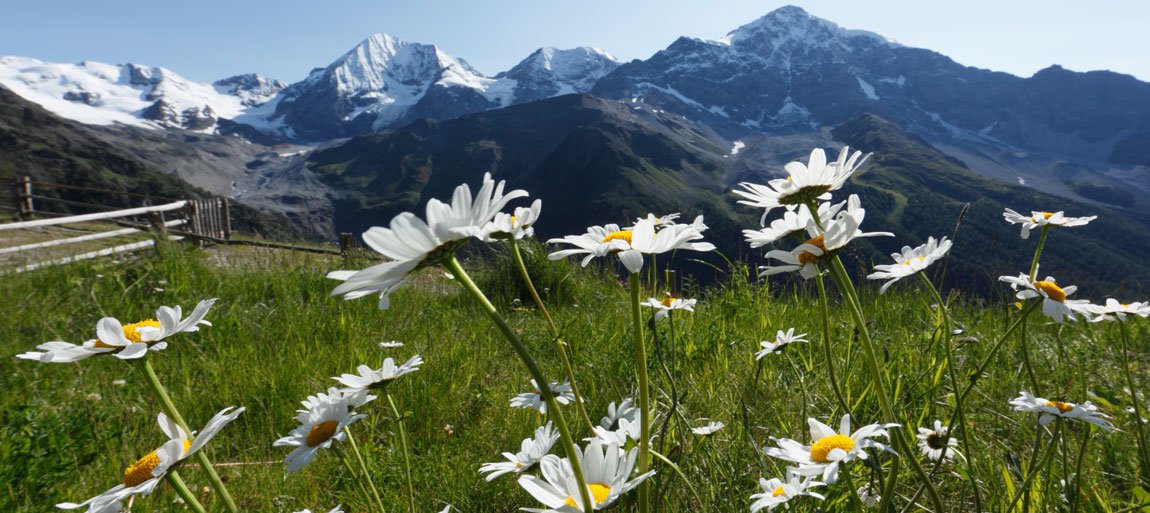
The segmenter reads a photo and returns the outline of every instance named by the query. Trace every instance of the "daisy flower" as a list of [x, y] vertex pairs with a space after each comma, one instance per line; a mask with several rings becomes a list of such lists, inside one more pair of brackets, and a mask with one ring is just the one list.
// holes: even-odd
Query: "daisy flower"
[[891, 264], [875, 265], [875, 272], [867, 276], [868, 279], [889, 280], [880, 287], [880, 293], [885, 293], [890, 286], [901, 279], [912, 275], [924, 269], [944, 256], [952, 246], [952, 242], [945, 237], [937, 241], [932, 237], [928, 237], [928, 241], [924, 244], [914, 248], [905, 245], [900, 252], [892, 253], [891, 257], [897, 263]]
[[600, 426], [607, 430], [613, 430], [617, 428], [619, 423], [622, 419], [626, 419], [632, 422], [637, 422], [640, 415], [640, 410], [634, 406], [633, 399], [626, 398], [617, 405], [615, 402], [611, 402], [608, 407], [608, 412], [607, 416], [601, 418]]
[[868, 483], [856, 489], [856, 491], [864, 506], [868, 508], [873, 508], [879, 506], [882, 498], [880, 494], [881, 490], [875, 489], [878, 487], [874, 487], [869, 483]]
[[125, 325], [115, 318], [106, 317], [97, 322], [97, 338], [78, 345], [61, 341], [52, 341], [36, 346], [40, 350], [18, 354], [17, 358], [39, 361], [43, 363], [71, 363], [102, 354], [112, 354], [119, 359], [134, 359], [143, 357], [149, 350], [158, 351], [168, 347], [164, 339], [177, 333], [198, 331], [200, 325], [212, 325], [204, 319], [216, 299], [201, 300], [187, 318], [182, 317], [182, 308], [178, 305], [174, 307], [162, 306], [155, 311], [155, 318]]
[[1136, 315], [1144, 318], [1150, 315], [1150, 303], [1145, 302], [1121, 303], [1112, 298], [1108, 298], [1105, 305], [1094, 305], [1093, 312], [1098, 316], [1093, 320], [1096, 322], [1111, 320], [1125, 320], [1126, 315]]
[[697, 303], [697, 299], [685, 299], [673, 297], [670, 293], [667, 293], [664, 299], [649, 298], [641, 304], [656, 309], [655, 318], [658, 320], [668, 316], [671, 311], [682, 310], [694, 312], [694, 307]]
[[503, 456], [509, 461], [483, 464], [479, 469], [479, 473], [489, 473], [486, 477], [486, 481], [489, 482], [502, 475], [509, 473], [514, 473], [518, 474], [528, 470], [535, 465], [546, 455], [550, 452], [553, 446], [560, 436], [558, 432], [553, 431], [551, 421], [545, 425], [536, 429], [533, 438], [524, 439], [521, 444], [521, 451], [515, 454], [504, 452]]
[[296, 448], [285, 459], [288, 473], [294, 472], [309, 464], [314, 458], [318, 450], [330, 448], [334, 441], [343, 441], [346, 437], [343, 429], [366, 416], [355, 413], [353, 409], [375, 398], [364, 394], [346, 394], [336, 388], [330, 388], [327, 394], [320, 393], [303, 401], [305, 409], [297, 411], [296, 420], [301, 424], [287, 435], [274, 442], [273, 446], [287, 446]]
[[1082, 404], [1048, 400], [1044, 398], [1032, 396], [1028, 391], [1021, 391], [1019, 397], [1012, 399], [1010, 403], [1016, 411], [1041, 413], [1039, 420], [1040, 425], [1046, 426], [1056, 418], [1062, 418], [1090, 423], [1098, 426], [1106, 430], [1114, 430], [1114, 426], [1108, 421], [1108, 417], [1099, 411], [1097, 407], [1088, 401]]
[[563, 243], [573, 245], [576, 249], [561, 250], [548, 255], [549, 260], [557, 260], [571, 255], [586, 254], [581, 264], [585, 266], [595, 257], [604, 257], [610, 254], [617, 254], [619, 259], [631, 273], [638, 273], [642, 268], [644, 261], [643, 254], [659, 254], [681, 249], [697, 251], [710, 251], [714, 249], [714, 245], [704, 242], [696, 242], [703, 237], [701, 233], [694, 225], [673, 224], [656, 231], [654, 224], [643, 218], [631, 229], [620, 229], [618, 225], [594, 226], [589, 228], [587, 233], [580, 235], [571, 235], [561, 238], [550, 239], [548, 243]]
[[534, 235], [534, 223], [538, 221], [541, 210], [541, 200], [537, 199], [528, 207], [518, 207], [511, 213], [497, 213], [492, 221], [485, 225], [479, 238], [486, 242], [492, 242], [511, 239], [520, 240]]
[[381, 369], [373, 369], [366, 365], [361, 365], [357, 368], [358, 374], [344, 374], [333, 378], [346, 386], [345, 392], [351, 393], [365, 391], [371, 389], [382, 389], [396, 379], [408, 373], [415, 372], [424, 361], [419, 355], [415, 355], [400, 366], [396, 366], [394, 360], [390, 357], [385, 358]]
[[839, 189], [860, 166], [866, 161], [870, 154], [864, 156], [858, 150], [849, 155], [849, 147], [843, 147], [836, 162], [828, 163], [825, 152], [820, 148], [813, 149], [806, 165], [796, 160], [783, 166], [788, 174], [788, 178], [771, 180], [768, 185], [763, 185], [745, 182], [738, 184], [746, 190], [734, 190], [733, 192], [745, 198], [738, 203], [765, 209], [761, 224], [765, 224], [765, 217], [772, 209], [784, 206], [798, 205], [817, 200], [829, 200], [831, 191]]
[[[532, 378], [531, 383], [536, 392], [521, 393], [514, 397], [510, 401], [510, 406], [514, 408], [533, 409], [542, 414], [546, 414], [547, 410], [547, 404], [543, 399], [536, 381]], [[550, 385], [551, 391], [557, 403], [562, 405], [566, 405], [576, 401], [571, 385], [566, 382], [562, 384], [553, 381]]]
[[[328, 512], [329, 513], [343, 513], [343, 510], [342, 510], [340, 505], [337, 505], [337, 506]], [[304, 509], [304, 510], [296, 512], [294, 513], [310, 513], [312, 512], [308, 509]]]
[[812, 442], [808, 447], [792, 439], [774, 439], [778, 446], [762, 449], [766, 455], [800, 464], [794, 471], [802, 476], [822, 475], [823, 480], [829, 484], [835, 483], [838, 477], [839, 465], [858, 459], [867, 459], [866, 449], [872, 448], [894, 452], [889, 446], [871, 439], [878, 436], [888, 437], [887, 429], [899, 427], [899, 424], [873, 424], [865, 426], [852, 433], [850, 429], [850, 414], [842, 416], [838, 433], [830, 427], [812, 418], [808, 420]]
[[811, 488], [825, 485], [825, 483], [814, 481], [810, 476], [800, 482], [799, 476], [793, 473], [788, 473], [788, 480], [784, 481], [778, 478], [767, 479], [759, 478], [759, 484], [763, 492], [751, 495], [752, 503], [750, 507], [752, 513], [755, 513], [765, 508], [769, 511], [794, 499], [801, 496], [809, 496], [823, 501], [825, 497], [817, 493], [807, 491]]
[[674, 213], [661, 216], [657, 216], [652, 213], [648, 213], [646, 217], [642, 218], [637, 218], [635, 222], [637, 224], [645, 221], [654, 225], [657, 229], [660, 228], [671, 225], [676, 224], [676, 220], [680, 217], [680, 213]]
[[949, 434], [949, 427], [942, 426], [940, 421], [935, 420], [933, 429], [924, 428], [922, 427], [918, 428], [919, 433], [917, 434], [919, 448], [929, 461], [949, 461], [955, 456], [963, 457], [957, 450], [958, 440]]
[[395, 348], [404, 347], [404, 343], [397, 341], [386, 341], [378, 343], [379, 347], [383, 349]]
[[696, 435], [705, 437], [712, 435], [725, 427], [724, 423], [720, 421], [710, 421], [703, 426], [691, 428], [691, 431]]
[[[752, 248], [758, 248], [775, 242], [791, 235], [802, 234], [812, 230], [815, 225], [814, 219], [806, 205], [800, 205], [795, 209], [789, 209], [785, 211], [782, 218], [772, 221], [770, 225], [758, 230], [743, 229], [744, 236]], [[819, 205], [818, 210], [819, 220], [832, 220], [847, 202], [841, 202], [834, 204], [825, 201]]]
[[1076, 286], [1059, 287], [1053, 277], [1047, 277], [1043, 280], [1031, 282], [1028, 274], [1020, 274], [1016, 277], [1001, 276], [999, 280], [1009, 283], [1019, 299], [1043, 298], [1042, 309], [1043, 314], [1055, 321], [1061, 323], [1063, 319], [1076, 320], [1076, 313], [1089, 318], [1097, 307], [1086, 300], [1070, 300], [1066, 298], [1077, 290]]
[[641, 437], [641, 425], [636, 414], [635, 420], [624, 418], [620, 419], [614, 429], [609, 429], [598, 426], [593, 427], [595, 437], [586, 438], [585, 441], [589, 441], [596, 438], [600, 440], [604, 443], [615, 443], [622, 447], [627, 445], [628, 439], [637, 442]]
[[762, 349], [756, 353], [756, 360], [759, 360], [768, 354], [779, 353], [789, 344], [799, 342], [810, 342], [805, 338], [808, 334], [804, 333], [797, 335], [794, 334], [794, 328], [789, 328], [786, 332], [779, 330], [777, 331], [776, 338], [773, 342], [767, 341], [761, 341], [760, 345]]
[[493, 182], [490, 173], [485, 173], [482, 185], [474, 197], [466, 184], [456, 187], [450, 205], [437, 199], [430, 199], [426, 206], [426, 221], [409, 212], [404, 212], [394, 217], [387, 228], [377, 226], [369, 229], [362, 236], [367, 246], [391, 260], [359, 271], [342, 270], [329, 273], [327, 277], [345, 282], [331, 292], [332, 296], [341, 295], [346, 299], [353, 299], [376, 293], [380, 296], [379, 309], [388, 309], [390, 294], [409, 280], [412, 273], [420, 269], [436, 265], [453, 256], [454, 252], [470, 238], [482, 235], [483, 229], [509, 201], [529, 195], [524, 190], [516, 190], [503, 194], [505, 181]]
[[786, 272], [797, 272], [805, 279], [810, 279], [818, 274], [817, 264], [821, 263], [824, 256], [832, 255], [856, 238], [878, 236], [894, 236], [889, 232], [862, 232], [859, 228], [865, 217], [865, 212], [857, 195], [852, 195], [848, 198], [846, 211], [839, 213], [835, 218], [824, 222], [825, 232], [819, 234], [816, 228], [812, 228], [807, 233], [813, 237], [791, 251], [773, 250], [767, 253], [766, 257], [781, 261], [782, 265], [759, 267], [764, 270], [759, 277]]
[[229, 423], [237, 418], [246, 409], [229, 407], [217, 413], [194, 438], [163, 413], [158, 414], [157, 418], [160, 428], [169, 440], [156, 450], [149, 453], [125, 469], [120, 484], [82, 503], [61, 503], [56, 506], [62, 509], [73, 509], [87, 506], [90, 513], [116, 513], [120, 511], [122, 502], [135, 495], [146, 496], [150, 494], [169, 472], [175, 470], [187, 458], [200, 450]]
[[[654, 474], [654, 470], [629, 480], [637, 460], [638, 449], [624, 452], [618, 444], [605, 444], [598, 440], [591, 440], [583, 451], [576, 448], [577, 464], [581, 465], [595, 510], [607, 509], [620, 497]], [[519, 485], [541, 503], [548, 509], [524, 509], [528, 511], [550, 513], [555, 511], [566, 513], [583, 511], [580, 491], [569, 460], [552, 455], [543, 456], [540, 466], [543, 478], [530, 475], [521, 476], [518, 480]]]
[[1032, 211], [1031, 216], [1024, 216], [1010, 209], [1006, 208], [1003, 214], [1005, 220], [1012, 224], [1021, 224], [1021, 231], [1020, 235], [1022, 239], [1027, 239], [1031, 230], [1041, 227], [1058, 226], [1069, 227], [1082, 226], [1097, 218], [1097, 216], [1079, 217], [1066, 217], [1062, 211], [1052, 213], [1043, 211]]

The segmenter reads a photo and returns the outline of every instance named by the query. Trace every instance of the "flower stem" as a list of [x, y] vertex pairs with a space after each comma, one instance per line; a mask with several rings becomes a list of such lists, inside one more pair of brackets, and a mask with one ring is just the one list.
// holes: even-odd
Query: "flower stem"
[[405, 423], [403, 415], [400, 413], [390, 393], [386, 392], [384, 394], [389, 404], [394, 415], [396, 416], [399, 428], [400, 439], [404, 455], [404, 463], [409, 495], [409, 513], [415, 513], [415, 496], [411, 471], [409, 448], [405, 431]]
[[1128, 360], [1129, 340], [1125, 321], [1118, 319], [1122, 343], [1120, 348], [1124, 377], [1131, 396], [1134, 410], [1136, 438], [1139, 447], [1142, 478], [1146, 486], [1150, 486], [1150, 448], [1148, 448], [1143, 421], [1143, 414], [1138, 395], [1138, 391], [1130, 371], [1130, 364]]
[[[154, 393], [160, 401], [162, 410], [190, 436], [192, 431], [179, 412], [153, 369], [149, 359], [145, 355], [143, 359], [143, 366], [148, 382]], [[229, 513], [238, 513], [239, 510], [234, 500], [203, 450], [195, 452], [194, 456], [208, 475], [211, 486], [222, 499]]]
[[514, 259], [534, 301], [544, 317], [549, 327], [551, 334], [557, 345], [566, 374], [576, 400], [577, 410], [583, 420], [593, 433], [595, 427], [586, 411], [583, 398], [573, 372], [569, 357], [566, 350], [567, 345], [533, 284], [527, 270], [516, 240], [512, 238], [510, 242]]
[[1048, 225], [1044, 225], [1032, 262], [1030, 269], [1029, 275], [1031, 283], [1035, 282], [1039, 263], [1039, 259], [1044, 247], [1045, 241], [1046, 241], [1050, 226]]
[[[381, 503], [374, 500], [372, 493], [365, 485], [363, 480], [357, 480], [356, 484], [364, 498], [366, 500], [370, 503], [372, 507], [382, 507]], [[342, 464], [343, 464], [349, 475], [353, 475], [357, 473], [349, 461], [350, 457], [345, 449], [339, 447], [336, 451]], [[384, 509], [379, 509], [379, 513], [386, 513]]]
[[178, 494], [191, 509], [196, 513], [206, 513], [204, 507], [196, 498], [184, 482], [177, 471], [173, 470], [166, 474], [166, 478]]
[[829, 309], [828, 298], [822, 274], [821, 273], [816, 276], [816, 283], [819, 291], [823, 334], [823, 343], [825, 358], [832, 389], [835, 395], [839, 405], [845, 413], [850, 414], [851, 411], [839, 384], [834, 363], [834, 357], [831, 348], [831, 331], [829, 321]]
[[373, 499], [381, 512], [385, 512], [386, 510], [371, 477], [366, 465], [366, 462], [360, 451], [353, 435], [348, 427], [345, 425], [343, 429], [346, 436], [358, 463], [361, 472], [369, 487]]
[[[1055, 434], [1051, 439], [1047, 452], [1042, 463], [1032, 465], [1027, 476], [1007, 507], [1002, 511], [1013, 511], [1014, 506], [1023, 495], [1028, 493], [1031, 484], [1040, 469], [1046, 466], [1046, 462], [1048, 462], [1055, 452], [1058, 446], [1057, 440], [1059, 434], [1063, 428], [1061, 419], [1059, 419]], [[1038, 451], [1037, 443], [1034, 451]]]
[[[629, 277], [631, 307], [633, 323], [633, 332], [636, 357], [636, 368], [640, 409], [640, 432], [638, 468], [639, 475], [644, 474], [650, 469], [650, 411], [646, 355], [644, 341], [642, 319], [640, 309], [640, 278], [638, 273], [631, 273]], [[650, 490], [649, 482], [645, 480], [639, 485], [638, 496], [639, 513], [645, 513], [649, 512]]]
[[[886, 422], [902, 425], [892, 408], [882, 378], [882, 374], [871, 338], [864, 319], [856, 291], [839, 257], [835, 254], [831, 260], [831, 272], [847, 301], [848, 308], [863, 342], [864, 352], [875, 390]], [[935, 487], [917, 459], [911, 455], [913, 449], [907, 441], [901, 428], [891, 435], [899, 449], [909, 462], [911, 467], [923, 482], [936, 511], [943, 511], [942, 502]], [[891, 475], [890, 480], [897, 480], [898, 475]], [[890, 497], [883, 497], [883, 502], [887, 501]]]
[[586, 512], [593, 511], [593, 503], [586, 483], [578, 450], [575, 446], [573, 438], [551, 390], [550, 383], [519, 338], [518, 334], [511, 328], [454, 257], [443, 260], [443, 264], [461, 286], [476, 300], [512, 346], [539, 386], [540, 394], [548, 407], [547, 412], [559, 431], [562, 444], [580, 490], [582, 510]]

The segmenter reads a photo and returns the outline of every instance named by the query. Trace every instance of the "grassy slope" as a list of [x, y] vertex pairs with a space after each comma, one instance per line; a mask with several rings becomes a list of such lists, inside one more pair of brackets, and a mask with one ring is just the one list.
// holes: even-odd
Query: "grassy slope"
[[[0, 511], [44, 511], [54, 502], [82, 500], [113, 485], [126, 465], [163, 441], [153, 421], [159, 407], [148, 392], [140, 366], [105, 356], [76, 364], [45, 365], [11, 358], [45, 340], [79, 341], [92, 335], [96, 319], [110, 314], [128, 322], [148, 317], [159, 304], [191, 306], [202, 297], [220, 298], [208, 317], [214, 326], [177, 338], [168, 349], [152, 356], [159, 373], [194, 428], [226, 405], [245, 405], [249, 410], [208, 447], [216, 462], [276, 462], [222, 470], [243, 508], [249, 511], [325, 511], [340, 502], [359, 512], [367, 508], [332, 452], [322, 453], [310, 467], [285, 479], [281, 462], [287, 451], [270, 444], [294, 427], [292, 417], [299, 399], [336, 383], [327, 378], [382, 359], [377, 341], [402, 340], [408, 345], [385, 353], [402, 359], [419, 352], [428, 363], [392, 387], [396, 398], [411, 415], [409, 427], [419, 505], [423, 511], [439, 511], [447, 501], [465, 512], [511, 512], [534, 503], [508, 476], [486, 485], [475, 470], [528, 436], [541, 418], [532, 412], [507, 410], [507, 399], [529, 387], [523, 367], [490, 324], [440, 272], [429, 271], [394, 297], [392, 310], [380, 313], [371, 299], [347, 302], [327, 297], [333, 284], [322, 275], [344, 264], [329, 259], [261, 252], [202, 252], [171, 247], [166, 257], [117, 267], [94, 263], [4, 278], [0, 291], [11, 306], [0, 320], [0, 438]], [[707, 441], [695, 438], [678, 423], [667, 436], [665, 452], [679, 462], [702, 493], [704, 505], [693, 505], [686, 488], [663, 467], [658, 481], [661, 511], [745, 511], [759, 476], [776, 476], [784, 467], [754, 452], [772, 436], [805, 439], [805, 417], [827, 420], [843, 413], [833, 408], [813, 298], [770, 293], [765, 285], [736, 278], [701, 295], [697, 313], [680, 318], [676, 348], [685, 419], [719, 419], [729, 426]], [[1046, 394], [1078, 401], [1076, 365], [1081, 362], [1098, 401], [1125, 432], [1094, 436], [1084, 476], [1089, 490], [1088, 512], [1129, 505], [1134, 471], [1132, 430], [1118, 379], [1112, 329], [1096, 326], [1097, 342], [1032, 321], [1028, 332]], [[579, 271], [569, 262], [546, 264], [536, 255], [533, 265], [574, 350], [578, 376], [595, 419], [634, 388], [625, 290], [602, 273]], [[925, 425], [951, 411], [934, 371], [942, 352], [928, 343], [932, 316], [924, 310], [925, 298], [901, 283], [888, 296], [863, 295], [896, 390], [895, 406], [911, 425]], [[1006, 494], [1003, 476], [1029, 457], [1035, 417], [1010, 411], [1006, 403], [1022, 388], [1014, 343], [1009, 343], [969, 405], [978, 478], [995, 502]], [[364, 408], [370, 418], [355, 427], [390, 511], [403, 511], [404, 490], [397, 436], [380, 403]], [[506, 277], [506, 258], [496, 256], [494, 264], [478, 278], [526, 339], [550, 376], [558, 376], [558, 361], [535, 311], [515, 307], [516, 282]], [[863, 377], [860, 347], [850, 341], [847, 315], [835, 306], [833, 351], [858, 423], [877, 422], [878, 409]], [[958, 345], [958, 357], [967, 370], [1008, 321], [1007, 308], [983, 309], [960, 301], [953, 315], [979, 343]], [[815, 341], [755, 364], [757, 341], [792, 325]], [[940, 476], [941, 490], [950, 505], [969, 500], [969, 493], [949, 471]], [[172, 491], [163, 488], [141, 504], [160, 511], [175, 510]], [[658, 400], [666, 405], [668, 382], [653, 368]], [[840, 512], [845, 484], [824, 491]], [[207, 484], [201, 473], [187, 468], [184, 476], [197, 489]], [[1135, 335], [1145, 356], [1146, 324], [1138, 321]]]

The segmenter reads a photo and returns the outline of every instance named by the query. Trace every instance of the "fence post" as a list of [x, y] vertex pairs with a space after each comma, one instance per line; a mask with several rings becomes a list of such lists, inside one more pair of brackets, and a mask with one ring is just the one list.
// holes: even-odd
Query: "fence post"
[[351, 252], [353, 248], [353, 240], [352, 233], [344, 232], [340, 232], [339, 237], [340, 253], [346, 263], [350, 261], [351, 257]]
[[153, 246], [157, 256], [163, 258], [163, 247], [166, 243], [168, 239], [168, 235], [163, 212], [149, 212], [148, 217], [154, 241]]
[[23, 220], [31, 220], [34, 209], [32, 194], [32, 184], [30, 176], [25, 175], [16, 179], [16, 183], [18, 206], [18, 211], [19, 217]]
[[[183, 212], [187, 223], [183, 225], [187, 231], [195, 235], [202, 235], [201, 231], [199, 227], [197, 203], [196, 200], [187, 200], [187, 204]], [[202, 240], [197, 237], [192, 237], [194, 243], [198, 248], [203, 246]]]
[[228, 198], [224, 197], [222, 200], [223, 211], [224, 237], [225, 240], [229, 240], [231, 235], [232, 229], [230, 219], [230, 206]]

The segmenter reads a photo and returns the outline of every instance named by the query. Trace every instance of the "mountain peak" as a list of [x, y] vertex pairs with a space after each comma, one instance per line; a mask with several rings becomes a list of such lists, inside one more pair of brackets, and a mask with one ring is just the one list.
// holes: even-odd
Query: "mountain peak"
[[778, 43], [783, 40], [804, 40], [818, 44], [827, 44], [830, 39], [847, 39], [857, 37], [867, 37], [886, 44], [898, 45], [894, 40], [870, 31], [846, 29], [828, 20], [812, 15], [799, 6], [787, 5], [774, 10], [761, 17], [730, 32], [722, 41], [731, 44], [749, 41], [768, 40]]

